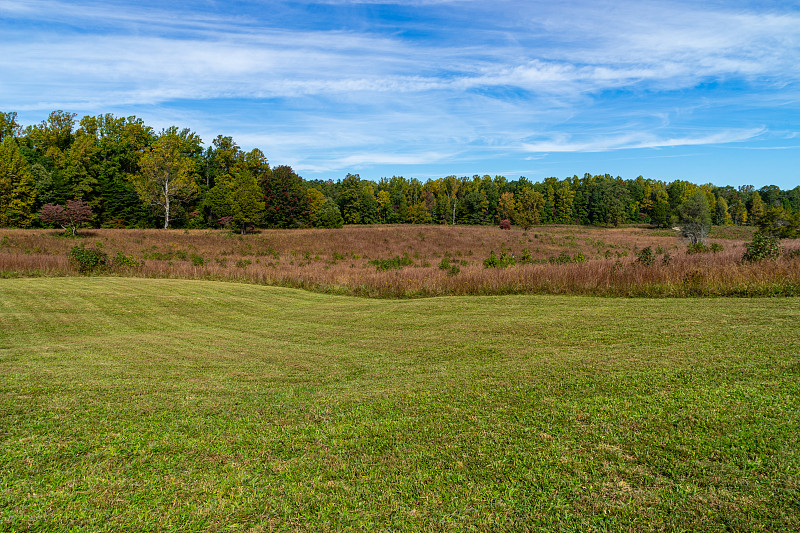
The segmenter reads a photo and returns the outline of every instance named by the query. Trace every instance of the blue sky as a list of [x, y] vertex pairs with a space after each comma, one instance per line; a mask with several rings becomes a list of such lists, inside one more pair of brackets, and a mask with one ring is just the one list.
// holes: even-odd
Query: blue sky
[[449, 175], [498, 174], [537, 180], [590, 173], [732, 185], [800, 186], [800, 3], [760, 1], [667, 2], [663, 1], [529, 1], [415, 0], [400, 2], [325, 0], [317, 2], [185, 1], [0, 0], [0, 111], [16, 111], [22, 124], [40, 123], [54, 109], [84, 114], [136, 115], [157, 129], [173, 125], [192, 128], [208, 143], [218, 134], [230, 135], [245, 149], [260, 147], [273, 165], [288, 164], [304, 177], [340, 179], [350, 172], [372, 180], [395, 175], [425, 179]]

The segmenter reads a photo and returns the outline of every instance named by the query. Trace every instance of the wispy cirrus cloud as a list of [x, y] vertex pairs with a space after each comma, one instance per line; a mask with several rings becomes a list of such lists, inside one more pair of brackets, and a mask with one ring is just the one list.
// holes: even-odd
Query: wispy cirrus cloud
[[[407, 41], [390, 35], [381, 36], [339, 31], [298, 31], [261, 27], [253, 17], [240, 17], [246, 24], [228, 16], [196, 15], [176, 18], [174, 13], [115, 9], [94, 4], [67, 4], [51, 1], [32, 2], [37, 13], [72, 14], [80, 19], [126, 20], [150, 27], [161, 22], [166, 30], [189, 27], [196, 31], [191, 37], [160, 35], [104, 34], [54, 35], [52, 39], [6, 43], [3, 66], [22, 75], [22, 92], [28, 92], [33, 85], [57, 84], [80, 93], [99, 83], [125, 101], [137, 98], [160, 98], [275, 97], [308, 94], [386, 92], [464, 91], [486, 86], [513, 86], [538, 93], [582, 94], [612, 89], [660, 86], [675, 89], [690, 87], [703, 79], [738, 76], [778, 76], [782, 79], [800, 77], [791, 66], [800, 48], [800, 16], [720, 14], [693, 18], [708, 22], [687, 24], [688, 16], [664, 15], [657, 24], [631, 23], [629, 29], [610, 40], [600, 34], [590, 46], [550, 46], [541, 50], [534, 44], [453, 47], [434, 42]], [[28, 13], [20, 2], [4, 2], [15, 12]], [[580, 29], [581, 19], [568, 21]]]
[[741, 130], [735, 130], [719, 131], [697, 136], [692, 136], [661, 138], [652, 134], [640, 132], [606, 135], [584, 140], [576, 140], [570, 135], [560, 135], [548, 140], [526, 143], [522, 143], [522, 149], [527, 152], [602, 152], [614, 150], [653, 148], [664, 148], [680, 146], [698, 146], [703, 145], [737, 143], [753, 139], [766, 132], [766, 127]]
[[89, 113], [108, 112], [183, 119], [208, 136], [222, 129], [245, 145], [252, 142], [315, 173], [321, 169], [406, 167], [446, 161], [496, 161], [518, 169], [520, 153], [601, 153], [629, 149], [659, 149], [764, 141], [772, 130], [787, 129], [779, 111], [799, 119], [800, 85], [800, 13], [791, 7], [766, 11], [733, 2], [714, 6], [672, 1], [613, 2], [447, 1], [386, 2], [330, 1], [311, 4], [296, 1], [207, 3], [105, 2], [45, 0], [0, 0], [0, 70], [8, 74], [0, 85], [0, 98], [8, 108], [32, 116], [57, 108]]

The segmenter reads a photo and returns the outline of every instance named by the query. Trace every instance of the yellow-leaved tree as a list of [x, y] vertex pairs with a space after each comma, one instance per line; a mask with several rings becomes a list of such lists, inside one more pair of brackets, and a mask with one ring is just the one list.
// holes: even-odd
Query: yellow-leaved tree
[[5, 137], [0, 145], [0, 227], [5, 226], [29, 227], [33, 220], [33, 207], [36, 195], [35, 184], [27, 162], [21, 153], [15, 139], [9, 135]]
[[164, 230], [169, 227], [174, 205], [194, 198], [200, 192], [195, 180], [196, 163], [189, 154], [195, 145], [199, 146], [199, 138], [194, 134], [183, 132], [179, 133], [174, 128], [164, 131], [152, 145], [140, 156], [140, 173], [134, 177], [134, 185], [142, 201], [154, 207], [164, 218]]

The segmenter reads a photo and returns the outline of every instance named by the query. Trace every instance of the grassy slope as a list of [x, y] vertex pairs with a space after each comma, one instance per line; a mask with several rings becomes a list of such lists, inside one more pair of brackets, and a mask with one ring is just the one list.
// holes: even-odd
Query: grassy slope
[[458, 297], [403, 301], [378, 301], [308, 293], [288, 289], [196, 281], [71, 278], [0, 280], [0, 530], [212, 530], [517, 530], [547, 528], [562, 530], [798, 530], [800, 519], [800, 301], [793, 299], [634, 300], [544, 296]]

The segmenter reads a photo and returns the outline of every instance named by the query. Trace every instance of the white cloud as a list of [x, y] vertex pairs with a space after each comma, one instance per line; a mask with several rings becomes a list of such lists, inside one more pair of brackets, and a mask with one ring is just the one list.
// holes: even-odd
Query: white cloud
[[556, 152], [603, 152], [613, 150], [652, 148], [661, 148], [681, 146], [693, 146], [741, 142], [752, 139], [766, 132], [766, 128], [756, 128], [741, 130], [728, 130], [708, 133], [704, 135], [697, 136], [675, 137], [661, 138], [649, 133], [636, 132], [621, 134], [601, 136], [581, 141], [574, 141], [572, 135], [563, 135], [555, 136], [551, 139], [522, 144], [522, 149], [527, 152], [541, 153]]
[[376, 164], [387, 165], [416, 165], [436, 163], [453, 158], [457, 154], [451, 153], [428, 152], [407, 154], [396, 154], [377, 152], [379, 153], [364, 153], [354, 154], [335, 160], [335, 164], [340, 168], [356, 167]]
[[245, 98], [276, 98], [297, 96], [366, 93], [419, 94], [433, 91], [460, 92], [499, 86], [517, 87], [538, 96], [559, 95], [562, 102], [609, 89], [652, 90], [691, 88], [702, 80], [735, 77], [793, 80], [800, 78], [795, 62], [800, 50], [800, 17], [792, 14], [776, 15], [733, 14], [698, 11], [684, 13], [656, 4], [656, 17], [635, 11], [616, 24], [626, 29], [610, 36], [597, 30], [608, 17], [588, 9], [601, 20], [587, 20], [587, 15], [550, 22], [550, 31], [559, 35], [570, 32], [593, 36], [578, 43], [534, 44], [454, 47], [433, 42], [411, 42], [392, 35], [381, 36], [339, 31], [297, 31], [259, 27], [255, 21], [236, 23], [237, 18], [190, 14], [178, 16], [165, 10], [116, 9], [98, 4], [68, 4], [52, 1], [4, 2], [0, 7], [15, 14], [28, 10], [55, 15], [139, 23], [164, 24], [165, 30], [187, 27], [197, 30], [190, 36], [170, 36], [168, 31], [140, 33], [56, 35], [33, 42], [21, 38], [5, 42], [0, 68], [16, 75], [0, 89], [0, 95], [10, 103], [30, 104], [30, 94], [43, 92], [45, 87], [58, 87], [63, 107], [94, 101], [101, 105], [113, 102], [152, 104], [174, 99]]
[[[213, 3], [204, 3], [191, 12], [107, 2], [40, 0], [0, 0], [0, 41], [2, 45], [0, 99], [8, 110], [46, 113], [57, 108], [86, 113], [113, 112], [180, 119], [209, 139], [220, 132], [233, 136], [242, 146], [259, 146], [271, 157], [313, 169], [333, 170], [370, 165], [417, 165], [502, 154], [611, 151], [632, 148], [660, 148], [741, 142], [761, 136], [768, 120], [750, 117], [705, 124], [715, 107], [735, 116], [741, 109], [783, 105], [790, 111], [797, 110], [800, 48], [800, 14], [792, 11], [760, 13], [669, 2], [497, 2], [416, 0], [395, 5], [413, 5], [418, 12], [450, 13], [465, 28], [440, 29], [425, 21], [392, 22], [411, 31], [384, 31], [370, 20], [325, 31], [301, 21], [296, 27], [271, 22], [269, 14], [275, 3], [267, 2], [257, 10], [232, 14], [212, 12]], [[731, 92], [697, 91], [697, 86], [730, 83], [746, 89]], [[17, 23], [28, 19], [47, 25], [47, 33]], [[331, 0], [334, 5], [366, 3]]]

